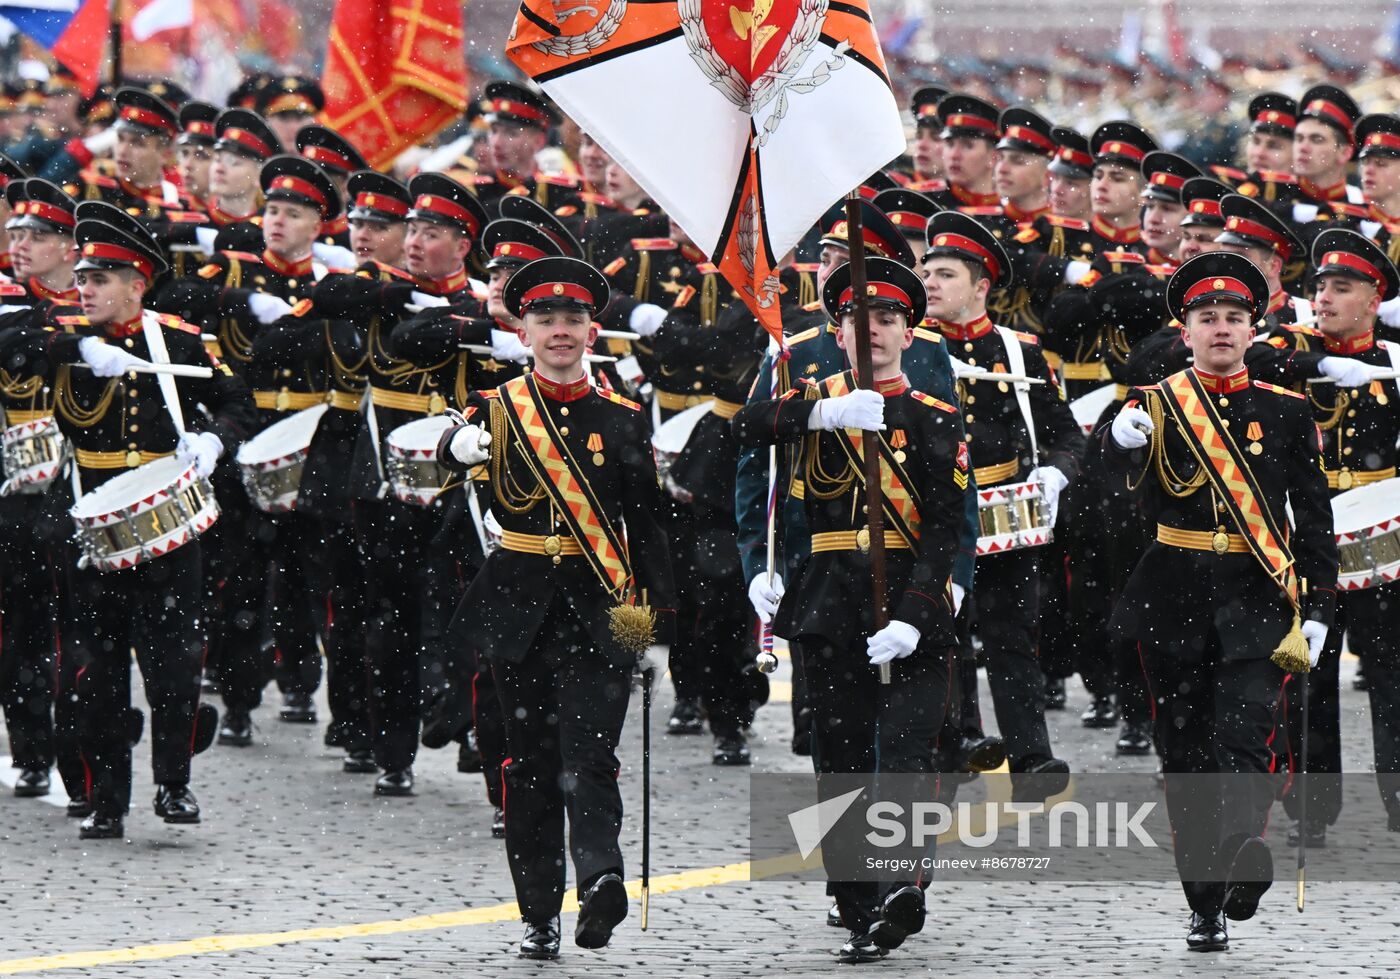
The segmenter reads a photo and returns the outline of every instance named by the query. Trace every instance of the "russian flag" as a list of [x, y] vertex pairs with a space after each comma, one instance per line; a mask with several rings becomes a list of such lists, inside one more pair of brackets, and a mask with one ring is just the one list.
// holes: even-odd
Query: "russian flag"
[[107, 0], [36, 0], [21, 6], [0, 1], [0, 16], [8, 20], [20, 31], [51, 52], [56, 59], [73, 71], [86, 95], [91, 95], [98, 85], [110, 27]]

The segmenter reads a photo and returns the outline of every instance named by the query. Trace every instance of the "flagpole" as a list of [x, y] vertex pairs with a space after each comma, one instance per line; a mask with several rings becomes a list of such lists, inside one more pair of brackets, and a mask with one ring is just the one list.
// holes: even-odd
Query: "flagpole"
[[122, 69], [123, 27], [122, 23], [121, 6], [122, 0], [109, 0], [112, 83], [114, 88], [121, 86]]
[[[877, 632], [888, 624], [886, 601], [887, 588], [884, 537], [883, 495], [880, 471], [879, 432], [866, 431], [863, 438], [867, 520], [870, 548], [871, 579], [874, 608], [874, 627]], [[856, 358], [855, 368], [859, 387], [875, 391], [871, 348], [866, 273], [861, 213], [861, 196], [857, 190], [847, 196], [845, 203], [855, 320]], [[891, 667], [887, 662], [878, 666], [879, 683], [891, 683]]]

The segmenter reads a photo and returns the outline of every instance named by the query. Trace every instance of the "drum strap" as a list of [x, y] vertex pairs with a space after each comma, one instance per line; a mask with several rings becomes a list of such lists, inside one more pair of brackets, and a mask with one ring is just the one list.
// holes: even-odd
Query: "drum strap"
[[1380, 340], [1377, 342], [1385, 351], [1389, 359], [1392, 371], [1400, 374], [1400, 344], [1392, 341]]
[[380, 436], [380, 431], [372, 395], [372, 386], [367, 383], [362, 402], [366, 415], [366, 421], [371, 439], [373, 456], [377, 475], [379, 481], [375, 499], [384, 499], [389, 488], [384, 466]]
[[[142, 330], [153, 364], [170, 364], [170, 360], [159, 319], [156, 314], [145, 310], [142, 319]], [[175, 378], [172, 374], [160, 373], [156, 377], [162, 397], [177, 434], [182, 437], [186, 431]]]
[[[1029, 399], [1029, 385], [1023, 382], [1014, 382], [1012, 386], [1028, 434], [1033, 468], [1040, 466], [1035, 425]], [[1011, 374], [1025, 376], [1025, 359], [1019, 340], [1014, 331], [997, 325], [996, 329], [1003, 343], [1007, 356], [1008, 370]]]

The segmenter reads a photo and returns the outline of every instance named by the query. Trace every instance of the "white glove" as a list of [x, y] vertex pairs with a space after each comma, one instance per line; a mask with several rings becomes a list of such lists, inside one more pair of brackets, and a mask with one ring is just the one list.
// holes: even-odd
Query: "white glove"
[[108, 128], [101, 132], [83, 139], [84, 146], [95, 156], [100, 156], [108, 153], [114, 149], [117, 141], [117, 132], [115, 128]]
[[1400, 326], [1400, 295], [1394, 298], [1381, 303], [1378, 309], [1378, 315], [1382, 322], [1389, 326]]
[[785, 593], [785, 586], [780, 575], [774, 573], [770, 586], [768, 573], [764, 572], [755, 576], [748, 586], [748, 597], [761, 623], [767, 625], [771, 622]]
[[312, 247], [313, 256], [323, 264], [331, 268], [346, 269], [354, 269], [359, 264], [353, 251], [341, 246], [320, 242], [313, 242]]
[[982, 373], [981, 369], [968, 364], [955, 357], [950, 356], [949, 358], [953, 372], [955, 377], [964, 377]]
[[215, 251], [215, 243], [219, 232], [218, 228], [202, 226], [195, 228], [195, 234], [199, 247], [207, 254], [212, 255]]
[[647, 647], [645, 651], [639, 655], [636, 666], [636, 676], [640, 684], [646, 680], [646, 671], [652, 671], [651, 680], [651, 692], [653, 696], [657, 693], [660, 685], [668, 670], [669, 656], [670, 647], [666, 645], [654, 644]]
[[662, 307], [649, 303], [641, 303], [633, 309], [629, 317], [629, 329], [644, 338], [652, 337], [663, 324], [668, 312]]
[[1135, 449], [1146, 445], [1154, 428], [1150, 415], [1139, 407], [1126, 407], [1120, 411], [1111, 424], [1110, 434], [1115, 444], [1124, 449]]
[[212, 474], [224, 449], [222, 441], [212, 432], [195, 433], [187, 432], [180, 437], [175, 456], [182, 462], [193, 463], [199, 476], [206, 478]]
[[1294, 203], [1292, 210], [1293, 222], [1296, 224], [1304, 224], [1309, 223], [1316, 219], [1319, 212], [1319, 208], [1316, 204]]
[[79, 352], [84, 362], [91, 367], [93, 374], [98, 377], [108, 378], [121, 376], [133, 367], [149, 366], [149, 362], [133, 355], [120, 347], [108, 344], [98, 337], [84, 337], [79, 344]]
[[1040, 483], [1043, 498], [1049, 511], [1050, 525], [1055, 525], [1058, 510], [1058, 504], [1061, 493], [1067, 487], [1069, 480], [1058, 468], [1050, 466], [1043, 466], [1032, 470], [1028, 480]]
[[951, 588], [953, 604], [953, 611], [955, 616], [959, 613], [965, 598], [966, 592], [964, 587], [956, 583], [952, 583]]
[[248, 305], [250, 310], [260, 323], [265, 325], [273, 322], [289, 314], [293, 308], [281, 298], [266, 293], [254, 292], [248, 296]]
[[846, 428], [873, 431], [884, 429], [884, 397], [877, 392], [864, 389], [858, 389], [844, 395], [819, 401], [809, 419], [808, 429], [831, 431]]
[[524, 346], [517, 333], [509, 331], [492, 328], [491, 332], [492, 348], [492, 357], [498, 360], [523, 362], [528, 359], [528, 349]]
[[489, 446], [492, 440], [490, 433], [480, 426], [469, 424], [461, 428], [452, 438], [448, 447], [450, 454], [460, 463], [467, 466], [476, 466], [489, 460]]
[[431, 295], [417, 290], [411, 291], [411, 303], [420, 307], [426, 308], [446, 306], [450, 304], [447, 299], [440, 297]]
[[872, 665], [880, 665], [911, 655], [918, 643], [920, 636], [919, 630], [907, 623], [896, 620], [877, 632], [867, 640], [868, 656]]
[[1320, 359], [1319, 366], [1324, 375], [1334, 380], [1338, 385], [1346, 387], [1360, 387], [1369, 384], [1378, 374], [1389, 373], [1389, 367], [1376, 366], [1367, 364], [1354, 358], [1327, 356]]
[[1067, 284], [1072, 285], [1077, 284], [1088, 274], [1092, 267], [1090, 263], [1077, 260], [1071, 260], [1067, 263], [1064, 275], [1064, 280]]
[[1314, 620], [1306, 620], [1301, 625], [1301, 630], [1308, 643], [1308, 654], [1310, 667], [1316, 667], [1318, 662], [1329, 631], [1325, 625]]

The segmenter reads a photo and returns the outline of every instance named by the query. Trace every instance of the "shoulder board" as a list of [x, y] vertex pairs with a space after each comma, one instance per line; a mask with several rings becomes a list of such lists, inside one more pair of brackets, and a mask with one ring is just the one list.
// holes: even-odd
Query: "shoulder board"
[[910, 394], [911, 398], [926, 406], [933, 407], [945, 412], [956, 414], [957, 409], [952, 405], [931, 396], [911, 389]]
[[1081, 288], [1088, 289], [1098, 282], [1103, 276], [1097, 269], [1092, 269], [1084, 275], [1076, 285]]
[[794, 262], [792, 265], [793, 270], [802, 273], [815, 273], [820, 269], [820, 264], [811, 262], [801, 263]]
[[968, 205], [955, 208], [958, 212], [972, 216], [1001, 216], [1005, 213], [1003, 207], [999, 205], [979, 206], [974, 206]]
[[598, 391], [599, 394], [611, 402], [628, 408], [634, 411], [640, 411], [640, 405], [620, 395], [613, 391]]
[[945, 340], [940, 332], [922, 327], [915, 327], [913, 332], [916, 339], [920, 339], [937, 344], [942, 344]]
[[1020, 229], [1014, 237], [1014, 240], [1020, 243], [1029, 243], [1035, 241], [1040, 237], [1040, 233], [1033, 225], [1027, 224], [1023, 224]]
[[216, 263], [209, 263], [202, 266], [197, 273], [200, 278], [212, 279], [224, 273], [224, 267]]
[[536, 182], [567, 188], [576, 188], [580, 184], [573, 178], [563, 175], [538, 174], [536, 177]]
[[1314, 327], [1303, 325], [1291, 324], [1283, 324], [1283, 329], [1289, 332], [1314, 337], [1322, 337], [1321, 331]]
[[198, 336], [202, 334], [202, 330], [197, 326], [186, 322], [178, 316], [170, 314], [157, 314], [159, 322], [165, 327]]
[[1089, 222], [1083, 220], [1052, 214], [1046, 214], [1045, 219], [1050, 225], [1079, 231], [1087, 231], [1091, 228]]
[[1304, 401], [1304, 395], [1285, 388], [1261, 381], [1254, 381], [1254, 386], [1277, 394], [1284, 395]]
[[1100, 256], [1107, 261], [1117, 264], [1146, 264], [1146, 258], [1137, 252], [1122, 250], [1117, 251], [1105, 251]]
[[1257, 184], [1250, 181], [1244, 181], [1234, 187], [1234, 192], [1242, 196], [1251, 197], [1257, 197], [1260, 193], [1260, 189]]
[[1286, 349], [1289, 343], [1285, 337], [1277, 336], [1269, 338], [1265, 341], [1267, 344], [1280, 349]]
[[822, 309], [822, 303], [819, 301], [814, 301], [804, 305], [800, 308], [806, 312], [815, 312]]
[[1370, 217], [1370, 213], [1367, 208], [1346, 202], [1336, 201], [1331, 203], [1330, 206], [1334, 212], [1340, 215], [1363, 219]]
[[1297, 178], [1292, 174], [1287, 172], [1271, 171], [1259, 171], [1256, 176], [1259, 180], [1270, 183], [1283, 184], [1297, 184]]
[[205, 214], [196, 211], [166, 210], [163, 215], [173, 222], [182, 223], [196, 223], [200, 224], [207, 223], [209, 219]]
[[474, 184], [477, 186], [482, 186], [491, 185], [496, 183], [495, 177], [493, 175], [485, 174], [478, 174], [473, 179]]
[[633, 238], [630, 243], [632, 248], [639, 251], [676, 249], [678, 246], [674, 240], [667, 238]]
[[85, 326], [90, 325], [90, 321], [88, 317], [80, 315], [62, 315], [55, 317], [55, 322], [60, 325], [65, 326]]
[[720, 273], [718, 267], [712, 263], [707, 261], [697, 263], [695, 267], [697, 271], [704, 275], [712, 275]]
[[673, 303], [673, 308], [682, 308], [686, 306], [695, 295], [697, 290], [692, 286], [686, 285], [677, 294]]
[[1218, 165], [1213, 165], [1209, 168], [1216, 177], [1229, 181], [1240, 181], [1245, 179], [1248, 175], [1243, 170], [1233, 167]]
[[1175, 270], [1173, 266], [1158, 264], [1148, 264], [1144, 266], [1147, 271], [1155, 276], [1166, 278], [1170, 276]]
[[85, 182], [95, 186], [107, 188], [116, 188], [119, 186], [117, 181], [113, 178], [95, 173], [87, 173], [83, 178]]
[[578, 208], [573, 205], [565, 205], [558, 208], [554, 211], [555, 216], [562, 217], [569, 217], [574, 215], [578, 212]]
[[923, 193], [938, 192], [947, 190], [947, 182], [939, 178], [934, 178], [920, 181], [913, 181], [907, 185], [909, 189]]
[[496, 389], [479, 389], [476, 393], [485, 398], [490, 399], [495, 399], [500, 397], [500, 392]]
[[238, 251], [230, 251], [226, 250], [219, 253], [224, 256], [246, 262], [262, 263], [262, 257], [256, 254]]
[[821, 331], [821, 327], [813, 327], [788, 338], [788, 342], [789, 346], [809, 340], [817, 336]]
[[1040, 346], [1040, 338], [1034, 334], [1014, 330], [1010, 331], [1022, 342], [1034, 346]]
[[618, 257], [606, 265], [602, 270], [604, 274], [610, 276], [615, 274], [623, 268], [626, 264], [626, 257]]
[[377, 260], [371, 260], [368, 264], [374, 271], [411, 282], [416, 281], [412, 275], [403, 270]]
[[293, 305], [289, 315], [299, 318], [303, 317], [312, 310], [313, 304], [310, 299], [304, 298]]

